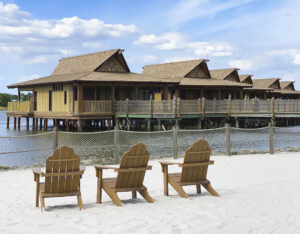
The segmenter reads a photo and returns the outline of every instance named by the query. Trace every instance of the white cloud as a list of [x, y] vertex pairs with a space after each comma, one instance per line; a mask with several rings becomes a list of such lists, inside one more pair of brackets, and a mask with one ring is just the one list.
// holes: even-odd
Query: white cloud
[[296, 54], [294, 57], [293, 64], [298, 65], [300, 65], [300, 54]]
[[173, 57], [167, 58], [162, 62], [164, 63], [175, 62], [184, 61], [196, 59], [195, 57], [187, 57], [181, 56], [183, 57]]
[[2, 58], [10, 57], [11, 60], [17, 60], [20, 62], [29, 64], [38, 63], [45, 63], [51, 59], [57, 59], [63, 56], [78, 54], [83, 50], [99, 48], [103, 40], [132, 36], [137, 34], [138, 30], [136, 26], [132, 24], [125, 25], [123, 24], [108, 24], [99, 19], [83, 19], [76, 16], [68, 18], [45, 20], [36, 19], [28, 12], [22, 10], [15, 4], [5, 4], [0, 1], [0, 63], [6, 63]]
[[153, 47], [158, 50], [184, 50], [187, 52], [193, 53], [196, 56], [211, 56], [216, 57], [225, 56], [229, 56], [232, 54], [232, 50], [231, 46], [227, 45], [226, 43], [216, 42], [212, 42], [188, 41], [188, 37], [182, 34], [175, 32], [168, 32], [170, 33], [165, 33], [161, 35], [148, 34], [140, 36], [133, 44], [141, 46], [144, 45], [149, 45]]
[[155, 62], [157, 59], [157, 57], [153, 55], [147, 55], [143, 57], [143, 61], [146, 63], [148, 63]]
[[240, 60], [232, 60], [228, 62], [228, 65], [234, 68], [245, 69], [243, 70], [248, 70], [252, 69], [252, 62], [250, 60], [242, 59]]
[[238, 7], [250, 2], [252, 0], [224, 0], [220, 1], [214, 0], [182, 0], [171, 9], [167, 14], [167, 18], [169, 25], [177, 25], [191, 20], [195, 18], [204, 17], [213, 17], [220, 12]]

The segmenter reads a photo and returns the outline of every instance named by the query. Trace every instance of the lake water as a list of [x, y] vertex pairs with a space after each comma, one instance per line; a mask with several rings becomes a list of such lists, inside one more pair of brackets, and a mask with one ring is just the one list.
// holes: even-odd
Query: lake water
[[[53, 151], [54, 133], [50, 124], [48, 133], [41, 131], [26, 131], [25, 117], [21, 123], [21, 130], [13, 130], [13, 120], [11, 117], [10, 129], [6, 129], [6, 115], [4, 111], [0, 111], [0, 165], [25, 167], [24, 166], [42, 165], [45, 160]], [[59, 132], [58, 137], [60, 146], [65, 145], [72, 147], [81, 158], [90, 162], [105, 163], [111, 163], [114, 156], [114, 130], [109, 132], [77, 133]], [[120, 153], [124, 152], [132, 145], [138, 142], [142, 142], [147, 145], [149, 151], [152, 156], [173, 156], [173, 142], [174, 136], [172, 131], [160, 132], [136, 132], [120, 131], [119, 135], [120, 149]], [[257, 152], [267, 152], [269, 149], [269, 128], [263, 128], [261, 129], [231, 129], [230, 133], [231, 147], [232, 152], [242, 153]], [[179, 154], [183, 154], [186, 149], [197, 139], [204, 138], [209, 142], [214, 154], [222, 152], [224, 153], [226, 148], [225, 129], [200, 130], [179, 130], [177, 135], [178, 149]], [[300, 127], [294, 127], [292, 128], [276, 128], [274, 132], [274, 146], [275, 150], [282, 149], [286, 149], [287, 147], [300, 148]], [[52, 120], [48, 122], [52, 125]]]

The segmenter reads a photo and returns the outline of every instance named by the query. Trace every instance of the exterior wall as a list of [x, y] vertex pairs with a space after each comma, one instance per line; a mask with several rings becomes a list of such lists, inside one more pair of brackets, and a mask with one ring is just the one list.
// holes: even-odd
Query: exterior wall
[[[51, 112], [69, 112], [70, 94], [70, 85], [63, 85], [63, 90], [59, 91], [54, 91], [52, 86], [47, 86], [35, 87], [33, 91], [37, 91], [37, 108], [36, 112], [50, 112], [49, 110], [49, 90], [52, 90], [52, 110]], [[64, 94], [65, 90], [67, 94], [66, 101], [66, 105], [64, 102]]]

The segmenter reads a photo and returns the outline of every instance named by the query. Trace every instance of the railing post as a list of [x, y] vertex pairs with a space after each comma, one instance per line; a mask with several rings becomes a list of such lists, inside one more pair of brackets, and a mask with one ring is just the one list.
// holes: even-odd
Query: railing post
[[128, 118], [129, 112], [129, 101], [127, 97], [126, 102], [126, 118]]
[[150, 114], [149, 112], [151, 119], [153, 115], [153, 99], [152, 95], [150, 95], [149, 106], [150, 110]]
[[269, 126], [269, 152], [270, 154], [274, 154], [274, 140], [273, 142], [274, 131], [272, 123], [270, 121]]
[[226, 144], [226, 155], [231, 156], [231, 148], [230, 150], [231, 146], [230, 133], [230, 125], [231, 124], [227, 123], [225, 125]]
[[245, 95], [244, 99], [243, 112], [246, 112], [247, 106], [247, 95]]
[[227, 100], [227, 115], [230, 116], [231, 114], [231, 97], [229, 94], [229, 98]]
[[176, 159], [178, 158], [178, 147], [177, 136], [177, 132], [178, 130], [176, 126], [173, 126], [173, 158]]
[[180, 117], [180, 108], [181, 110], [180, 105], [180, 98], [177, 98], [177, 117]]
[[271, 102], [271, 114], [273, 120], [275, 117], [275, 102], [274, 97], [272, 97]]
[[114, 129], [114, 163], [118, 163], [120, 155], [120, 145], [119, 132], [119, 128], [118, 124], [117, 124]]
[[201, 109], [202, 107], [201, 113], [202, 111], [202, 116], [201, 116], [203, 121], [205, 114], [205, 98], [202, 98], [202, 104]]
[[201, 100], [202, 99], [198, 98], [198, 108], [199, 114], [202, 113]]
[[176, 105], [177, 107], [176, 102], [176, 98], [174, 94], [173, 101], [173, 115], [175, 119], [177, 111], [176, 109]]
[[53, 129], [54, 135], [53, 148], [53, 150], [54, 152], [57, 147], [58, 149], [58, 141], [59, 143], [58, 134], [58, 128], [56, 125]]

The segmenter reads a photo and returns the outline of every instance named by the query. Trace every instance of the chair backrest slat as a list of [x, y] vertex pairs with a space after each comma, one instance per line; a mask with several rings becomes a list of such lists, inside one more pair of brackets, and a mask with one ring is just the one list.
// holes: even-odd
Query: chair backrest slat
[[[189, 164], [198, 163], [209, 162], [211, 151], [211, 150], [208, 144], [205, 140], [202, 139], [197, 141], [186, 151], [184, 159], [184, 164]], [[208, 165], [206, 166], [201, 165], [199, 166], [186, 166], [182, 168], [181, 178], [181, 182], [194, 182], [206, 180], [206, 177]]]
[[[77, 173], [80, 171], [80, 158], [74, 153], [73, 149], [65, 146], [57, 149], [53, 153], [46, 161], [46, 166], [45, 189], [45, 193], [64, 193], [79, 191], [80, 174]], [[55, 176], [52, 176], [51, 173], [55, 173]]]
[[[147, 150], [145, 145], [141, 143], [137, 143], [129, 149], [129, 151], [124, 154], [123, 155], [121, 159], [120, 165], [120, 169], [133, 168], [143, 168], [147, 167], [150, 156], [149, 152]], [[138, 170], [140, 171], [119, 172], [117, 177], [116, 188], [130, 188], [141, 187], [143, 184], [144, 177], [146, 172], [145, 170]]]

